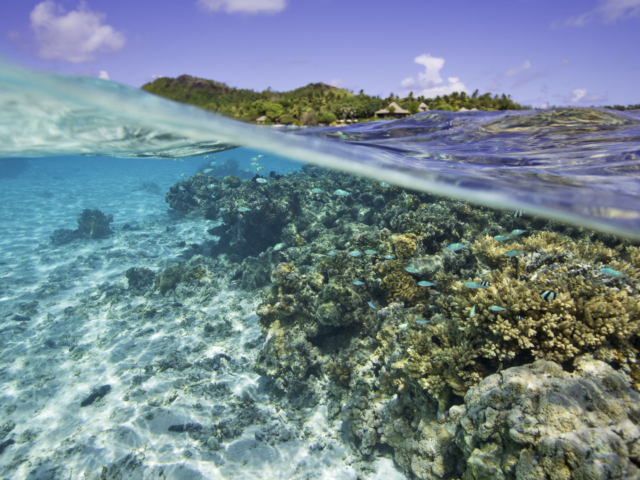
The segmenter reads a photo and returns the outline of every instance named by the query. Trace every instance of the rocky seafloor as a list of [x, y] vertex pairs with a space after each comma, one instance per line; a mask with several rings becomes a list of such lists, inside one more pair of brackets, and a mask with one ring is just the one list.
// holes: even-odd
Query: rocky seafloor
[[[640, 478], [640, 371], [636, 362], [640, 338], [640, 249], [623, 240], [515, 212], [500, 212], [306, 165], [300, 173], [246, 179], [198, 174], [173, 185], [165, 199], [177, 214], [170, 225], [145, 225], [134, 243], [135, 229], [113, 231], [125, 248], [92, 251], [52, 280], [33, 300], [4, 310], [3, 353], [17, 360], [0, 372], [5, 385], [29, 384], [18, 397], [5, 387], [1, 400], [5, 414], [0, 458], [5, 472], [55, 471], [56, 465], [75, 465], [98, 478], [151, 478], [195, 472], [205, 478], [296, 478], [545, 479]], [[46, 300], [66, 276], [94, 262], [112, 262], [118, 279], [83, 291], [74, 306], [53, 308]], [[71, 407], [57, 441], [46, 449], [47, 407], [56, 394]], [[181, 245], [181, 257], [134, 263], [117, 259], [150, 248], [162, 238]], [[184, 225], [198, 225], [206, 240], [193, 242], [180, 232]], [[11, 418], [21, 411], [41, 424], [27, 429]], [[68, 247], [42, 246], [42, 255], [72, 254]], [[111, 455], [101, 463], [86, 452], [102, 448]], [[52, 376], [53, 364], [72, 373], [63, 380]], [[17, 467], [27, 454], [40, 464]], [[26, 365], [18, 345], [32, 349]], [[103, 422], [100, 434], [90, 429], [91, 422]], [[66, 444], [60, 437], [77, 428]], [[19, 344], [14, 335], [34, 339]]]

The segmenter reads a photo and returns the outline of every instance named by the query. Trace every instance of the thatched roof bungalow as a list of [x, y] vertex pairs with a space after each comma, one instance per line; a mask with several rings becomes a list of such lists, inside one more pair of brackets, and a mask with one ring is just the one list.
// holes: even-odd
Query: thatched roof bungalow
[[[401, 107], [395, 102], [391, 102], [387, 108], [374, 112], [380, 118], [402, 118], [410, 115], [409, 111]], [[393, 107], [393, 113], [389, 110]]]
[[419, 106], [419, 112], [429, 111], [429, 107], [423, 101]]
[[256, 119], [256, 123], [261, 124], [265, 123], [266, 121], [266, 116], [262, 115], [264, 116], [259, 117]]

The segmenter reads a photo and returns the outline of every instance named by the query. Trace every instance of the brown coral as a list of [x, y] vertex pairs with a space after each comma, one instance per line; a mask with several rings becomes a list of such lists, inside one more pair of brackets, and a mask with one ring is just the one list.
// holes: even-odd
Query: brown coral
[[391, 262], [380, 262], [374, 270], [383, 277], [380, 286], [386, 297], [387, 302], [401, 301], [408, 305], [412, 306], [420, 302], [425, 302], [428, 298], [429, 293], [428, 289], [418, 286], [416, 279], [405, 271], [404, 264], [398, 260]]
[[415, 253], [417, 241], [418, 237], [414, 234], [409, 233], [397, 236], [392, 239], [392, 242], [395, 253], [398, 258], [405, 259], [411, 258]]

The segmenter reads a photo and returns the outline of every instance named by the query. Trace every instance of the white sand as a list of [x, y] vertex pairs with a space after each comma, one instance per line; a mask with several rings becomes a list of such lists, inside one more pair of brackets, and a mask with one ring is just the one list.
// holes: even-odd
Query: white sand
[[[233, 284], [222, 289], [201, 285], [196, 296], [180, 296], [182, 307], [160, 306], [176, 299], [157, 295], [137, 297], [127, 291], [126, 269], [145, 266], [155, 271], [189, 257], [189, 247], [179, 247], [181, 241], [207, 246], [212, 238], [205, 232], [212, 224], [198, 218], [169, 217], [163, 195], [183, 170], [191, 173], [198, 160], [188, 166], [166, 161], [77, 159], [65, 161], [40, 162], [16, 180], [0, 179], [0, 345], [0, 428], [6, 429], [0, 440], [15, 440], [0, 455], [0, 478], [65, 479], [132, 478], [198, 479], [381, 478], [388, 480], [403, 479], [387, 453], [367, 463], [358, 458], [340, 420], [329, 421], [324, 406], [293, 412], [283, 400], [275, 398], [268, 382], [251, 370], [263, 338], [255, 311], [257, 294], [239, 291]], [[96, 208], [114, 216], [114, 233], [109, 239], [52, 246], [47, 239], [56, 228], [75, 228], [75, 219], [84, 208]], [[110, 385], [112, 390], [92, 404], [81, 408], [81, 403], [97, 386]], [[201, 425], [189, 433], [171, 432], [168, 427], [191, 423]], [[160, 195], [139, 189], [143, 182], [156, 182], [161, 188]], [[207, 440], [226, 427], [234, 432], [221, 436], [221, 445]], [[210, 360], [222, 352], [232, 358], [213, 365]], [[31, 317], [27, 322], [13, 319], [15, 314]], [[215, 332], [206, 337], [204, 327], [209, 324]], [[146, 314], [152, 307], [158, 309], [155, 315]]]

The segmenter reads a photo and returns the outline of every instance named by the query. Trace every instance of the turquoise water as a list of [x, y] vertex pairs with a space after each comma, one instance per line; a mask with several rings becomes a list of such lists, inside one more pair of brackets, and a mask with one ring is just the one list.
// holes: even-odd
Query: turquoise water
[[3, 87], [0, 97], [1, 110], [0, 156], [101, 155], [135, 158], [143, 157], [180, 158], [220, 151], [236, 146], [244, 146], [302, 162], [308, 162], [375, 178], [413, 189], [460, 198], [496, 208], [525, 210], [531, 213], [636, 238], [640, 229], [639, 214], [637, 162], [640, 149], [640, 113], [577, 109], [555, 111], [426, 113], [400, 121], [358, 125], [320, 132], [302, 129], [284, 133], [229, 121], [188, 106], [176, 104], [129, 87], [86, 77], [66, 77], [22, 71], [4, 65], [0, 71], [0, 81]]
[[163, 478], [168, 479], [354, 479], [549, 478], [558, 470], [597, 478], [631, 478], [638, 473], [640, 308], [639, 192], [640, 113], [582, 109], [512, 112], [429, 112], [401, 120], [331, 128], [281, 130], [242, 124], [110, 82], [22, 71], [5, 65], [0, 72], [0, 478], [55, 479]]

